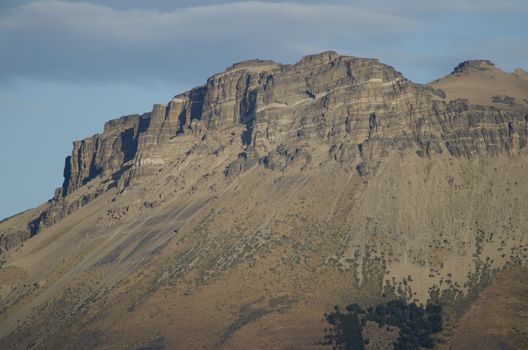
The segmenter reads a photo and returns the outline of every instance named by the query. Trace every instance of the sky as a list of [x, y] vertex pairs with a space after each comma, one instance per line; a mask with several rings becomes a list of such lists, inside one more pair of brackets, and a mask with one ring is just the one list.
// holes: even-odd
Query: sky
[[283, 63], [294, 63], [305, 55], [330, 50], [348, 55], [377, 58], [394, 67], [415, 82], [425, 83], [448, 74], [458, 63], [468, 59], [490, 59], [500, 68], [511, 71], [518, 66], [528, 70], [528, 0], [443, 0], [297, 1], [155, 0], [0, 0], [0, 219], [39, 205], [53, 196], [53, 190], [61, 185], [65, 157], [71, 153], [72, 141], [101, 132], [105, 121], [124, 115], [150, 111], [153, 103], [165, 103], [174, 95], [205, 82], [207, 77], [238, 61], [254, 58], [269, 59]]

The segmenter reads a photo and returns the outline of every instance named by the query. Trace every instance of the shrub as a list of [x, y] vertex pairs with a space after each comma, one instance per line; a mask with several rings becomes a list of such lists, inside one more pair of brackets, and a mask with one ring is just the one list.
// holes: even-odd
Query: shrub
[[395, 299], [383, 304], [368, 308], [366, 312], [357, 304], [348, 305], [345, 312], [341, 312], [337, 305], [334, 311], [326, 316], [327, 322], [334, 326], [330, 335], [325, 336], [327, 340], [334, 345], [334, 349], [355, 350], [362, 350], [366, 347], [362, 332], [367, 320], [375, 322], [381, 327], [388, 325], [400, 328], [399, 336], [394, 345], [394, 349], [401, 350], [427, 348], [434, 348], [434, 342], [431, 335], [442, 330], [442, 309], [441, 305], [430, 303], [425, 306], [414, 303], [409, 304], [402, 299]]

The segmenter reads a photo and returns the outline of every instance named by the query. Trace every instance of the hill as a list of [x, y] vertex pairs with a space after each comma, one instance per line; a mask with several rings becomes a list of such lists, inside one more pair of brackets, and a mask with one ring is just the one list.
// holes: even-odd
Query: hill
[[447, 76], [430, 83], [432, 87], [440, 89], [445, 92], [447, 100], [466, 99], [471, 103], [494, 107], [498, 109], [507, 110], [517, 110], [522, 111], [528, 109], [528, 83], [527, 74], [522, 69], [518, 69], [513, 73], [508, 73], [496, 67], [492, 62], [485, 60], [464, 61], [455, 68], [451, 74]]

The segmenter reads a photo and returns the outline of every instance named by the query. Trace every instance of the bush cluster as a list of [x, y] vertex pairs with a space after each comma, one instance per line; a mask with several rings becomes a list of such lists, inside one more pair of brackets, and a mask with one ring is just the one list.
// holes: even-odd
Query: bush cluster
[[432, 335], [442, 330], [442, 309], [441, 305], [429, 303], [425, 306], [414, 303], [408, 304], [405, 300], [396, 299], [385, 303], [370, 307], [365, 311], [357, 304], [348, 305], [345, 311], [341, 311], [337, 305], [334, 311], [326, 315], [326, 319], [333, 327], [326, 336], [327, 342], [334, 344], [334, 349], [351, 350], [363, 350], [368, 340], [363, 338], [363, 329], [367, 321], [376, 322], [380, 328], [388, 325], [400, 328], [399, 335], [394, 344], [394, 350], [417, 350], [421, 348], [434, 348]]

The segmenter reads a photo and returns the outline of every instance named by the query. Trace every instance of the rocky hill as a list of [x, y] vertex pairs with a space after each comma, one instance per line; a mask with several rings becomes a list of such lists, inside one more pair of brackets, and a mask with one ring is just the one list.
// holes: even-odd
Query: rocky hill
[[[240, 62], [209, 78], [206, 84], [175, 96], [167, 105], [155, 105], [150, 113], [127, 116], [107, 122], [102, 133], [74, 143], [71, 156], [66, 157], [63, 184], [48, 203], [0, 222], [1, 260], [0, 287], [0, 348], [89, 349], [99, 348], [238, 349], [324, 349], [324, 314], [335, 305], [356, 302], [368, 307], [393, 296], [424, 303], [433, 297], [445, 306], [447, 325], [435, 341], [439, 348], [451, 346], [465, 311], [504, 267], [528, 264], [528, 240], [526, 229], [528, 188], [527, 165], [528, 106], [519, 96], [528, 97], [522, 79], [512, 74], [494, 86], [482, 77], [507, 75], [487, 61], [461, 63], [450, 76], [428, 85], [413, 84], [393, 68], [376, 60], [323, 52], [290, 65], [258, 60]], [[508, 345], [507, 331], [493, 337]]]
[[474, 60], [463, 62], [456, 67], [451, 74], [431, 83], [432, 87], [441, 89], [445, 93], [448, 100], [465, 99], [471, 103], [494, 107], [503, 110], [510, 110], [525, 111], [528, 107], [528, 76], [525, 71], [521, 69], [517, 69], [512, 73], [508, 73], [499, 69], [491, 62], [487, 60]]

